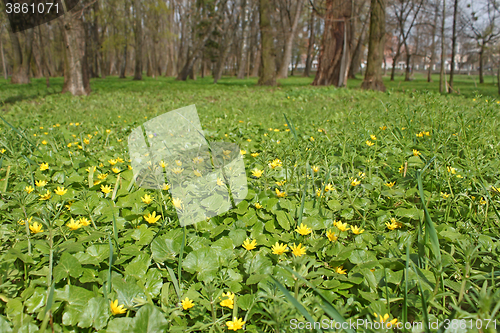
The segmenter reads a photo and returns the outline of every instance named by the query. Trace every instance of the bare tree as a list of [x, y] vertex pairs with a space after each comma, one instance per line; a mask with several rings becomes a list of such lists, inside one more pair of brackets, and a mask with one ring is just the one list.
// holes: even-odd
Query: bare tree
[[302, 10], [303, 4], [303, 0], [296, 0], [295, 11], [292, 18], [292, 6], [282, 6], [286, 12], [285, 17], [287, 17], [289, 22], [289, 27], [285, 33], [285, 44], [283, 54], [283, 58], [281, 62], [281, 65], [278, 71], [278, 78], [284, 78], [288, 77], [288, 69], [291, 61], [293, 44], [294, 37], [296, 33], [299, 20]]
[[381, 71], [381, 67], [384, 55], [385, 24], [386, 16], [386, 4], [385, 0], [371, 0], [370, 13], [370, 25], [368, 54], [367, 63], [367, 67], [364, 80], [361, 86], [362, 89], [368, 89], [384, 91], [386, 90], [385, 86], [382, 80]]
[[271, 4], [271, 0], [259, 0], [259, 9], [261, 40], [261, 63], [259, 73], [259, 78], [258, 85], [265, 85], [276, 86], [276, 54], [274, 44], [274, 36], [271, 24], [271, 12], [272, 8]]
[[142, 8], [141, 0], [134, 0], [135, 20], [135, 24], [134, 28], [135, 38], [135, 61], [134, 80], [142, 80], [142, 69], [143, 65], [142, 56], [143, 43], [142, 24], [142, 13], [141, 6]]

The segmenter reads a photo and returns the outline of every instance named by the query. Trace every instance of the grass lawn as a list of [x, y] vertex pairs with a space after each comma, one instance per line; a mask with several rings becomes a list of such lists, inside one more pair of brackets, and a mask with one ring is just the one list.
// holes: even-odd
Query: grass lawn
[[[359, 90], [361, 80], [350, 80], [348, 89], [309, 86], [313, 78], [291, 77], [273, 88], [256, 86], [256, 79], [240, 80], [225, 77], [215, 86], [210, 77], [180, 83], [171, 78], [147, 79], [140, 82], [113, 77], [91, 80], [92, 95], [83, 98], [60, 94], [63, 78], [52, 79], [49, 90], [41, 78], [26, 86], [13, 86], [0, 79], [0, 157], [0, 332], [50, 331], [61, 332], [287, 332], [299, 328], [313, 332], [306, 322], [327, 322], [318, 331], [351, 321], [367, 320], [350, 332], [389, 332], [377, 323], [417, 327], [412, 332], [434, 332], [438, 321], [460, 332], [496, 332], [499, 327], [500, 225], [500, 101], [496, 100], [497, 88], [490, 80], [476, 88], [472, 77], [458, 76], [455, 84], [461, 95], [437, 94], [438, 76], [430, 85], [418, 74], [413, 82], [386, 81], [387, 93]], [[249, 195], [233, 210], [182, 228], [169, 190], [140, 189], [134, 182], [127, 142], [130, 131], [158, 115], [195, 103], [207, 140], [238, 143], [244, 156]], [[191, 172], [187, 167], [179, 177]]]

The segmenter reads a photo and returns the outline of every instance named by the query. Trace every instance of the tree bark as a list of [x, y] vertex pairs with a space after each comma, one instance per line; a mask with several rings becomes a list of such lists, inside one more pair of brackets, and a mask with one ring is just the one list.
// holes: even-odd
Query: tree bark
[[457, 20], [458, 4], [458, 0], [455, 0], [454, 3], [453, 23], [452, 34], [452, 47], [451, 64], [449, 82], [449, 88], [450, 86], [449, 93], [453, 92], [452, 91], [453, 85], [453, 81], [455, 65], [456, 46], [457, 38], [456, 28]]
[[240, 61], [237, 78], [240, 79], [245, 79], [245, 71], [247, 66], [248, 58], [247, 60], [248, 48], [248, 38], [250, 26], [249, 18], [250, 12], [250, 0], [244, 0], [242, 7], [243, 12], [242, 15], [242, 40], [240, 52]]
[[134, 76], [133, 80], [142, 80], [142, 69], [143, 65], [142, 58], [143, 38], [142, 29], [142, 19], [141, 0], [134, 0], [135, 14], [135, 65]]
[[311, 11], [309, 23], [309, 34], [308, 45], [306, 62], [304, 71], [303, 76], [305, 77], [309, 77], [310, 75], [312, 65], [313, 57], [312, 58], [313, 49], [315, 41], [314, 22], [314, 11], [311, 7]]
[[408, 44], [405, 38], [404, 47], [405, 47], [406, 59], [405, 77], [405, 81], [410, 81], [410, 62], [411, 56], [410, 51], [408, 47]]
[[280, 67], [278, 71], [278, 78], [288, 78], [288, 70], [292, 57], [293, 42], [295, 34], [297, 29], [298, 23], [302, 9], [303, 5], [303, 0], [297, 0], [297, 5], [294, 17], [291, 23], [291, 28], [286, 37], [285, 45], [284, 50], [282, 62]]
[[445, 69], [444, 65], [445, 59], [445, 44], [444, 40], [445, 36], [445, 24], [446, 4], [446, 0], [443, 0], [442, 16], [441, 29], [441, 59], [440, 72], [440, 76], [439, 93], [443, 93], [446, 87], [445, 86], [446, 82], [445, 81]]
[[370, 17], [370, 31], [368, 52], [367, 65], [364, 81], [361, 86], [362, 89], [370, 89], [374, 90], [385, 91], [386, 88], [382, 80], [381, 71], [381, 65], [383, 60], [384, 54], [385, 24], [385, 20], [386, 4], [385, 0], [371, 0]]
[[480, 47], [479, 56], [479, 83], [482, 84], [484, 83], [484, 76], [483, 72], [484, 68], [483, 69], [484, 61], [484, 51], [485, 49], [484, 40]]
[[342, 87], [346, 85], [347, 79], [347, 73], [349, 66], [350, 59], [349, 44], [346, 37], [350, 35], [350, 25], [348, 22], [352, 13], [352, 7], [350, 2], [343, 0], [327, 0], [325, 14], [325, 27], [319, 59], [318, 69], [312, 85], [318, 86], [323, 85], [333, 85], [337, 87]]
[[263, 85], [276, 86], [276, 56], [274, 42], [273, 30], [271, 24], [271, 14], [272, 8], [270, 0], [259, 0], [259, 5], [261, 41], [261, 63], [259, 71], [259, 79], [258, 84]]
[[81, 10], [74, 9], [73, 11], [64, 15], [63, 22], [63, 30], [65, 51], [64, 72], [64, 80], [62, 93], [69, 92], [73, 95], [87, 95], [91, 92], [90, 87], [87, 63], [86, 44], [84, 25]]
[[11, 84], [25, 84], [30, 83], [29, 73], [30, 69], [30, 63], [32, 54], [33, 36], [33, 29], [29, 29], [24, 33], [25, 37], [24, 48], [24, 52], [20, 45], [19, 38], [19, 33], [13, 33], [9, 26], [8, 30], [11, 41], [12, 48], [13, 68], [11, 79]]
[[[365, 35], [365, 31], [367, 24], [368, 23], [364, 22], [360, 36], [358, 40], [355, 48], [352, 54], [350, 65], [348, 73], [348, 78], [355, 79], [360, 67], [362, 58], [362, 54], [361, 49], [364, 42]], [[386, 66], [384, 65], [384, 75], [386, 70]], [[385, 65], [385, 56], [384, 58], [384, 63]]]
[[[1, 36], [0, 37], [0, 49], [2, 60], [3, 73], [4, 75], [5, 80], [9, 79], [8, 78], [8, 76], [7, 69], [5, 60], [3, 44]], [[1, 29], [0, 31], [0, 36], [1, 34]]]
[[50, 83], [49, 79], [50, 75], [50, 71], [46, 58], [45, 53], [45, 49], [42, 34], [41, 26], [39, 24], [38, 28], [40, 43], [40, 52], [42, 64], [42, 72], [44, 73], [46, 81], [46, 87], [48, 88], [50, 87]]
[[435, 7], [434, 18], [432, 29], [432, 37], [431, 54], [428, 71], [427, 76], [427, 80], [428, 82], [432, 82], [432, 76], [431, 78], [432, 70], [432, 66], [434, 65], [435, 59], [435, 37], [437, 30], [437, 21], [439, 13], [439, 2], [437, 2]]

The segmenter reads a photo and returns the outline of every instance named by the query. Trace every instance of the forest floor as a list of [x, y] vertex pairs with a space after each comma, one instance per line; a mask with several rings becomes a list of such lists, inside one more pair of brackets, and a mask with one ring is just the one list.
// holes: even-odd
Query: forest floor
[[[279, 332], [293, 330], [292, 322], [329, 320], [403, 323], [450, 326], [453, 318], [458, 332], [495, 332], [499, 324], [500, 221], [500, 102], [489, 76], [477, 89], [471, 77], [461, 76], [455, 79], [461, 95], [438, 95], [437, 78], [430, 85], [421, 77], [405, 83], [399, 75], [394, 83], [387, 81], [387, 93], [311, 86], [312, 78], [291, 77], [273, 88], [256, 86], [256, 79], [240, 80], [224, 78], [214, 85], [209, 77], [180, 83], [171, 78], [124, 80], [113, 77], [91, 80], [92, 95], [80, 98], [61, 93], [62, 78], [52, 79], [48, 90], [42, 78], [27, 86], [13, 86], [0, 79], [0, 157], [0, 332], [34, 331], [53, 322], [54, 331], [86, 332], [104, 329], [108, 332], [191, 332], [224, 332], [244, 326], [246, 332]], [[190, 202], [171, 199], [171, 191], [138, 188], [133, 181], [133, 169], [127, 141], [131, 131], [159, 115], [195, 103], [206, 139], [237, 143], [245, 163], [248, 195], [232, 210], [184, 228], [180, 226], [176, 209], [185, 209]], [[190, 169], [192, 161], [179, 161], [160, 168], [172, 168], [179, 177], [198, 177], [199, 171]], [[216, 213], [222, 195], [214, 195], [215, 201], [201, 204]], [[352, 332], [389, 332], [357, 326]], [[359, 87], [361, 80], [350, 80], [349, 87]], [[216, 186], [210, 193], [223, 190]]]

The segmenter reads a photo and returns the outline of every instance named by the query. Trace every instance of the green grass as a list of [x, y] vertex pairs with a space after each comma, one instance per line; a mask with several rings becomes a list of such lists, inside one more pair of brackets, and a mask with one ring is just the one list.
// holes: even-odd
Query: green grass
[[[496, 87], [489, 83], [475, 87], [470, 77], [456, 77], [461, 96], [436, 94], [437, 79], [430, 85], [417, 76], [416, 81], [404, 82], [399, 75], [396, 82], [387, 82], [387, 93], [358, 90], [361, 80], [349, 80], [350, 89], [309, 86], [313, 78], [291, 77], [273, 88], [256, 86], [256, 79], [240, 80], [225, 77], [215, 86], [209, 77], [180, 83], [171, 78], [147, 79], [141, 82], [113, 77], [91, 80], [92, 95], [80, 98], [60, 93], [63, 78], [51, 79], [51, 88], [46, 89], [43, 78], [23, 87], [0, 82], [1, 116], [17, 130], [0, 123], [0, 331], [67, 331], [144, 332], [150, 327], [169, 332], [227, 332], [235, 316], [245, 322], [245, 332], [289, 332], [291, 319], [375, 321], [381, 316], [414, 322], [461, 319], [469, 332], [478, 332], [475, 325], [483, 324], [483, 332], [494, 332], [493, 323], [484, 331], [487, 318], [499, 321], [500, 213], [500, 106], [496, 98]], [[249, 194], [234, 210], [181, 229], [169, 191], [140, 189], [134, 185], [126, 140], [131, 130], [160, 114], [195, 103], [207, 140], [235, 142], [244, 150]], [[273, 254], [275, 242], [288, 245], [288, 253]], [[109, 303], [116, 300], [127, 312], [113, 314]], [[155, 211], [162, 219], [148, 224], [143, 217]], [[246, 239], [257, 241], [256, 249], [246, 250], [242, 245]], [[185, 310], [179, 301], [187, 297], [195, 306]], [[77, 230], [70, 230], [71, 220], [81, 221]], [[300, 243], [306, 254], [290, 250]], [[358, 328], [354, 331], [380, 332], [384, 330]], [[48, 183], [42, 188], [34, 184], [42, 179]], [[57, 186], [68, 190], [60, 195], [56, 193]], [[52, 196], [47, 200], [41, 200], [48, 189]], [[348, 227], [357, 227], [364, 232], [355, 233]], [[36, 233], [35, 222], [44, 229]], [[233, 301], [228, 300], [228, 292], [234, 293]], [[154, 201], [143, 200], [148, 193]], [[297, 132], [287, 131], [293, 124]], [[48, 170], [39, 167], [47, 162]]]

